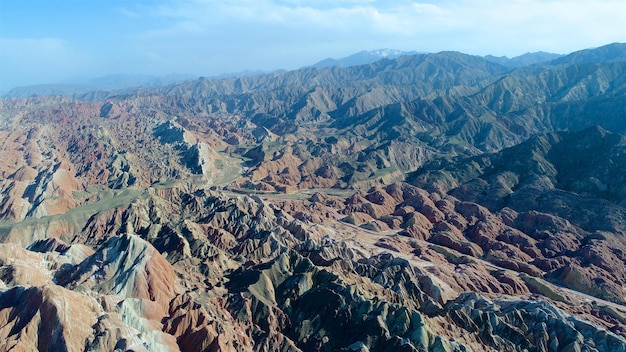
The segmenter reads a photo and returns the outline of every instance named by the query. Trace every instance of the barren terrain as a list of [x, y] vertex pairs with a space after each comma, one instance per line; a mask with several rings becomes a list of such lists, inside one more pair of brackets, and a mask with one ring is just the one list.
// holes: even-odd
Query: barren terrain
[[113, 351], [626, 351], [626, 126], [626, 47], [620, 43], [516, 69], [457, 52], [408, 56], [352, 67], [307, 68], [289, 72], [222, 80], [200, 79], [163, 87], [138, 88], [123, 95], [112, 94], [2, 98], [0, 106], [0, 351]]

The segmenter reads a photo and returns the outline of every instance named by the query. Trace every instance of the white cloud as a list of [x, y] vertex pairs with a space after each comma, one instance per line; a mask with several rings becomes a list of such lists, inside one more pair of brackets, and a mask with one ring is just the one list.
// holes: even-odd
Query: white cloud
[[140, 12], [136, 11], [126, 8], [122, 7], [117, 9], [118, 12], [127, 17], [134, 18], [141, 18], [142, 16]]
[[483, 1], [468, 0], [451, 3], [450, 10], [461, 24], [460, 29], [467, 42], [462, 49], [485, 53], [492, 51], [513, 54], [539, 50], [558, 52], [564, 53], [589, 47], [601, 45], [616, 41], [624, 41], [626, 33], [626, 25], [622, 15], [626, 10], [626, 2], [621, 1], [605, 0], [591, 2], [576, 0], [547, 1], [531, 0], [501, 1], [489, 0]]
[[[545, 43], [555, 45], [554, 51], [571, 50], [587, 46], [579, 39], [584, 38], [597, 41], [617, 41], [626, 28], [621, 14], [626, 10], [626, 2], [608, 0], [596, 1], [591, 4], [587, 1], [550, 1], [528, 0], [499, 1], [491, 0], [466, 0], [431, 2], [397, 1], [325, 1], [283, 0], [231, 1], [197, 0], [172, 3], [159, 7], [158, 14], [186, 23], [195, 23], [195, 27], [190, 27], [199, 34], [198, 28], [204, 28], [207, 33], [214, 32], [216, 28], [240, 27], [244, 32], [262, 37], [270, 28], [282, 28], [284, 38], [291, 38], [296, 45], [298, 35], [305, 35], [320, 42], [328, 40], [329, 31], [347, 41], [362, 42], [367, 35], [375, 41], [395, 43], [407, 40], [422, 44], [427, 47], [412, 49], [422, 50], [455, 49], [451, 44], [465, 42], [463, 48], [467, 50], [475, 46], [479, 52], [490, 46], [496, 50], [514, 50], [515, 44], [520, 48], [516, 51], [531, 50], [532, 43]], [[173, 26], [167, 30], [179, 32], [181, 26]], [[549, 50], [546, 46], [538, 49]]]

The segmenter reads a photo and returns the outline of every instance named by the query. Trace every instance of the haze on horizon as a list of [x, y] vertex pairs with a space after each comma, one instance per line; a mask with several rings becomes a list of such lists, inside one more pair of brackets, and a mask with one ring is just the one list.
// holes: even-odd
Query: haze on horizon
[[599, 0], [592, 3], [581, 0], [445, 0], [441, 1], [341, 0], [115, 0], [91, 1], [67, 0], [3, 0], [0, 4], [0, 94], [18, 86], [61, 82], [120, 73], [166, 75], [174, 73], [209, 76], [246, 70], [295, 69], [329, 57], [339, 58], [364, 50], [387, 48], [410, 51], [435, 52], [450, 50], [479, 55], [514, 56], [537, 51], [564, 53], [625, 40], [626, 24], [623, 20], [626, 3], [620, 0]]

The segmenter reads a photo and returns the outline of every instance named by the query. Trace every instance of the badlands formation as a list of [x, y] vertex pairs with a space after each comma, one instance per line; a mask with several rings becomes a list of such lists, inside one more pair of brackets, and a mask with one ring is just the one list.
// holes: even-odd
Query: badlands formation
[[505, 63], [453, 52], [407, 56], [350, 67], [312, 67], [290, 72], [221, 80], [201, 79], [169, 86], [68, 96], [7, 97], [0, 100], [0, 351], [626, 351], [626, 44], [615, 44], [513, 69]]

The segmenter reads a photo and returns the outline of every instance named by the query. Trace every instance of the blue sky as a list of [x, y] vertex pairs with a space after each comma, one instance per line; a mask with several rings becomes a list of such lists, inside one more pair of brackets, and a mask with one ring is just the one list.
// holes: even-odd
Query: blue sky
[[432, 52], [455, 50], [478, 55], [491, 54], [513, 56], [535, 51], [563, 53], [626, 40], [625, 0], [455, 0], [432, 1], [320, 0], [29, 0], [0, 0], [0, 93], [16, 86], [59, 82], [118, 73], [164, 75], [174, 73], [208, 76], [245, 70], [294, 69], [330, 57], [343, 57], [359, 51], [383, 48]]

